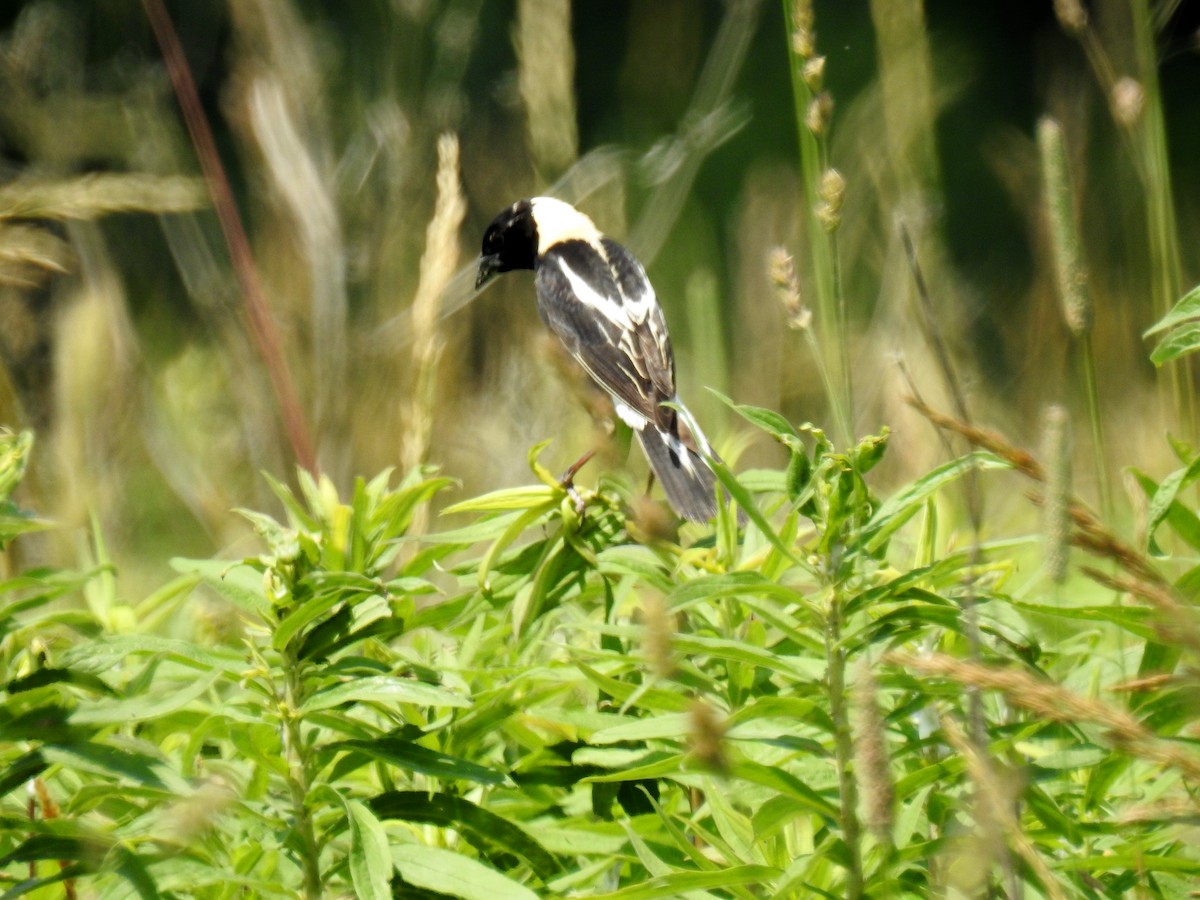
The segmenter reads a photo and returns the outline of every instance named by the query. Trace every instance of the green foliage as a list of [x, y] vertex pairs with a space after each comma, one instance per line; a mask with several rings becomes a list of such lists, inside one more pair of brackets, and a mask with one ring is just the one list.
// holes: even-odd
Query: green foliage
[[[938, 532], [937, 505], [965, 472], [1005, 469], [999, 457], [977, 452], [879, 499], [867, 479], [887, 448], [886, 434], [840, 450], [819, 431], [755, 407], [733, 408], [788, 449], [784, 468], [719, 477], [749, 516], [744, 533], [731, 512], [687, 541], [639, 534], [618, 486], [583, 493], [584, 511], [530, 453], [538, 485], [496, 492], [449, 508], [466, 523], [417, 539], [412, 522], [449, 481], [417, 470], [394, 485], [388, 471], [340, 498], [330, 482], [300, 473], [298, 494], [272, 480], [284, 517], [243, 510], [261, 536], [263, 553], [238, 560], [174, 560], [179, 576], [142, 604], [122, 605], [105, 567], [84, 574], [33, 570], [1, 584], [5, 692], [0, 710], [0, 867], [12, 896], [54, 896], [66, 880], [87, 893], [152, 897], [297, 896], [608, 897], [925, 896], [984, 879], [1001, 858], [970, 843], [982, 811], [970, 761], [939, 737], [939, 716], [967, 717], [961, 686], [880, 662], [890, 648], [959, 649], [969, 640], [962, 603], [968, 589], [977, 604], [986, 660], [1080, 686], [1097, 674], [1090, 637], [1106, 621], [1143, 647], [1142, 674], [1169, 670], [1181, 647], [1143, 610], [1033, 602], [1005, 593], [1013, 542], [955, 552]], [[1023, 712], [1019, 699], [996, 696], [984, 699], [988, 751], [1015, 776], [1010, 790], [1023, 834], [1053, 875], [1008, 863], [1030, 895], [1113, 896], [1140, 879], [1162, 895], [1200, 870], [1177, 816], [1148, 812], [1144, 803], [1187, 803], [1179, 776], [1092, 724]], [[1173, 683], [1139, 696], [1137, 718], [1160, 739], [1180, 734], [1194, 711], [1194, 687]], [[1181, 476], [1167, 492], [1153, 507], [1180, 503]]]
[[1158, 366], [1200, 349], [1200, 286], [1189, 291], [1162, 319], [1144, 333], [1145, 337], [1161, 335], [1151, 354], [1151, 360]]

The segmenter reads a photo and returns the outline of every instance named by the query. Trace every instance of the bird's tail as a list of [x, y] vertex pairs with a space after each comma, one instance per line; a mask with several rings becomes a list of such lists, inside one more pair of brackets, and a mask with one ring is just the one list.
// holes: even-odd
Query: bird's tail
[[[696, 522], [706, 522], [715, 517], [717, 511], [715, 487], [716, 477], [701, 455], [687, 446], [679, 436], [660, 429], [653, 423], [648, 423], [637, 432], [651, 467], [664, 489], [671, 506], [681, 517]], [[699, 444], [707, 446], [702, 437]]]

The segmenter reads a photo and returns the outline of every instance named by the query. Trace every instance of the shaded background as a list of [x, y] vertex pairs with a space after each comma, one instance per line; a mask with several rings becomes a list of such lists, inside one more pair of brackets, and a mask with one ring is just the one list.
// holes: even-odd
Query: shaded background
[[[833, 430], [816, 366], [771, 286], [766, 259], [776, 245], [794, 253], [805, 300], [811, 296], [812, 205], [801, 176], [786, 4], [747, 1], [645, 0], [565, 5], [554, 0], [399, 0], [359, 3], [237, 0], [228, 4], [167, 2], [233, 188], [320, 467], [338, 482], [425, 460], [464, 482], [461, 495], [528, 481], [527, 447], [554, 436], [546, 461], [563, 468], [590, 445], [608, 448], [584, 482], [609, 469], [644, 478], [644, 462], [612, 439], [606, 402], [566, 360], [538, 324], [529, 276], [505, 277], [472, 301], [470, 265], [486, 222], [513, 199], [551, 190], [577, 203], [645, 259], [672, 326], [683, 394], [722, 450], [744, 467], [782, 461], [763, 439], [750, 440], [705, 386]], [[1034, 130], [1043, 114], [1064, 124], [1095, 305], [1094, 345], [1112, 469], [1131, 463], [1160, 474], [1171, 464], [1163, 430], [1194, 441], [1186, 392], [1168, 393], [1140, 335], [1164, 310], [1156, 294], [1180, 292], [1200, 279], [1194, 248], [1200, 235], [1200, 12], [1193, 1], [1152, 6], [1167, 155], [1149, 174], [1138, 166], [1142, 109], [1123, 125], [1113, 116], [1113, 81], [1147, 84], [1126, 0], [1089, 5], [1092, 55], [1059, 25], [1052, 2], [815, 2], [816, 42], [833, 108], [827, 133], [829, 158], [848, 184], [837, 241], [847, 305], [856, 433], [897, 430], [880, 488], [920, 472], [945, 451], [904, 408], [900, 358], [933, 402], [945, 399], [914, 313], [913, 278], [897, 235], [900, 222], [915, 237], [939, 325], [977, 418], [1036, 444], [1040, 409], [1055, 400], [1079, 410], [1081, 395], [1051, 273]], [[0, 7], [0, 186], [60, 192], [24, 207], [0, 190], [0, 421], [38, 430], [39, 449], [28, 503], [66, 523], [41, 552], [71, 557], [79, 527], [94, 513], [133, 591], [161, 580], [163, 557], [242, 551], [247, 528], [229, 509], [272, 504], [258, 470], [286, 476], [296, 462], [215, 216], [194, 180], [199, 168], [143, 7], [133, 0], [37, 0]], [[440, 134], [457, 136], [463, 217], [450, 242], [432, 246]], [[1181, 262], [1168, 274], [1152, 264], [1151, 182], [1167, 186]], [[1079, 428], [1077, 469], [1083, 493], [1098, 494], [1085, 427]], [[83, 174], [155, 176], [91, 186]], [[426, 313], [413, 316], [424, 258]]]

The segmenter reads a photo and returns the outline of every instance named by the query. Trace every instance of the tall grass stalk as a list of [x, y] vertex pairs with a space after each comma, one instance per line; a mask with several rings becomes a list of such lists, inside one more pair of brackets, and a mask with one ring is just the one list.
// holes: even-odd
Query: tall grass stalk
[[[1182, 280], [1181, 262], [1162, 100], [1157, 69], [1158, 61], [1154, 30], [1148, 0], [1131, 0], [1129, 5], [1132, 22], [1133, 48], [1140, 72], [1141, 100], [1140, 115], [1132, 132], [1141, 161], [1146, 222], [1151, 268], [1151, 289], [1156, 319], [1166, 315], [1180, 296]], [[1189, 356], [1168, 370], [1177, 419], [1189, 435], [1195, 436], [1196, 425], [1194, 360]]]
[[827, 398], [838, 427], [840, 442], [849, 445], [852, 440], [853, 407], [845, 302], [841, 287], [841, 273], [837, 258], [836, 227], [828, 229], [818, 213], [823, 206], [821, 185], [829, 170], [828, 137], [833, 100], [822, 88], [824, 62], [816, 53], [812, 0], [783, 0], [784, 15], [790, 23], [788, 49], [798, 135], [801, 179], [808, 215], [806, 232], [816, 298], [817, 326], [826, 359], [832, 360], [833, 384], [837, 387]]
[[266, 299], [247, 235], [178, 35], [162, 0], [141, 0], [161, 51], [205, 180], [242, 294], [249, 327], [273, 387], [288, 438], [297, 461], [306, 471], [317, 473], [317, 459], [307, 419], [299, 402], [279, 333]]
[[[827, 397], [836, 397], [837, 390], [821, 344], [812, 327], [813, 316], [811, 311], [803, 301], [800, 281], [795, 270], [794, 261], [784, 248], [776, 247], [771, 251], [768, 261], [768, 274], [785, 311], [789, 328], [802, 333], [810, 351]], [[839, 432], [849, 432], [850, 424], [841, 416], [846, 410], [840, 405], [834, 405], [833, 410]]]
[[[1155, 319], [1161, 319], [1179, 298], [1182, 281], [1181, 261], [1161, 93], [1159, 85], [1155, 27], [1147, 0], [1132, 0], [1127, 4], [1132, 55], [1138, 68], [1138, 77], [1119, 77], [1083, 6], [1076, 0], [1056, 0], [1055, 11], [1065, 31], [1080, 41], [1098, 83], [1107, 98], [1114, 121], [1124, 136], [1131, 160], [1141, 182], [1150, 273], [1149, 293]], [[1188, 434], [1194, 434], [1196, 426], [1193, 361], [1189, 357], [1168, 368], [1165, 381], [1159, 381], [1164, 413], [1170, 410]]]
[[1107, 462], [1107, 449], [1102, 422], [1092, 341], [1094, 306], [1081, 234], [1077, 222], [1075, 198], [1062, 128], [1054, 118], [1046, 117], [1039, 122], [1037, 136], [1041, 163], [1044, 206], [1048, 223], [1055, 279], [1065, 323], [1077, 345], [1080, 374], [1085, 394], [1101, 511], [1105, 519], [1112, 519], [1113, 505]]
[[441, 296], [454, 275], [459, 256], [459, 231], [466, 212], [466, 204], [459, 182], [459, 145], [456, 135], [447, 132], [437, 142], [437, 197], [433, 216], [426, 229], [426, 247], [421, 259], [420, 278], [412, 306], [413, 370], [413, 388], [407, 407], [401, 456], [405, 469], [415, 468], [427, 459], [435, 405], [436, 369], [442, 350], [442, 342], [438, 334], [438, 322]]

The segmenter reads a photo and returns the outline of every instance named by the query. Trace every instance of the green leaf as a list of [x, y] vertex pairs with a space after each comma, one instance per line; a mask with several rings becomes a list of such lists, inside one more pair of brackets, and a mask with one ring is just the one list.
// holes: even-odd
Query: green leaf
[[555, 500], [553, 491], [548, 486], [540, 484], [499, 490], [449, 506], [442, 511], [443, 516], [463, 512], [476, 512], [524, 510], [540, 506]]
[[600, 745], [630, 741], [643, 741], [657, 739], [664, 739], [678, 741], [686, 737], [691, 729], [691, 715], [687, 713], [676, 713], [641, 718], [637, 717], [622, 717], [624, 722], [594, 732], [589, 739], [589, 744]]
[[673, 691], [656, 688], [643, 689], [639, 686], [618, 680], [605, 675], [583, 663], [579, 663], [578, 667], [585, 676], [616, 701], [624, 703], [636, 694], [635, 703], [641, 708], [674, 712], [687, 711], [691, 706], [691, 701], [683, 694]]
[[767, 540], [783, 555], [794, 562], [803, 565], [802, 560], [798, 557], [793, 549], [784, 544], [778, 534], [761, 513], [750, 494], [739, 482], [723, 461], [710, 458], [708, 461], [718, 480]]
[[1157, 367], [1194, 351], [1200, 347], [1200, 321], [1193, 320], [1179, 324], [1165, 335], [1154, 348], [1149, 356], [1151, 360]]
[[190, 792], [187, 783], [159, 760], [147, 755], [88, 741], [81, 741], [68, 744], [48, 744], [41, 747], [46, 762], [132, 782], [140, 785], [182, 795]]
[[388, 838], [380, 822], [366, 805], [356, 800], [350, 800], [345, 803], [349, 819], [351, 843], [348, 861], [356, 897], [362, 900], [392, 900], [390, 881], [393, 869]]
[[41, 668], [22, 678], [11, 681], [4, 687], [8, 693], [13, 694], [55, 683], [71, 684], [105, 696], [114, 696], [118, 693], [99, 677], [86, 672], [77, 671], [70, 668]]
[[311, 597], [290, 613], [278, 624], [272, 637], [272, 646], [277, 650], [281, 650], [308, 625], [319, 619], [336, 606], [343, 602], [347, 597], [347, 593], [337, 590], [321, 592]]
[[1070, 607], [1033, 604], [1010, 600], [1011, 605], [1016, 609], [1031, 613], [1058, 618], [1080, 620], [1091, 622], [1110, 622], [1145, 640], [1153, 640], [1155, 632], [1149, 623], [1153, 618], [1153, 610], [1142, 607], [1087, 606]]
[[323, 689], [312, 694], [299, 710], [302, 715], [330, 708], [349, 702], [371, 701], [385, 703], [411, 703], [434, 707], [470, 708], [470, 700], [441, 687], [406, 678], [380, 675], [354, 679]]
[[893, 494], [881, 504], [863, 530], [861, 536], [868, 550], [874, 550], [882, 546], [891, 535], [922, 509], [925, 499], [959, 478], [973, 467], [983, 471], [1009, 468], [1009, 464], [990, 453], [977, 451], [941, 465]]
[[545, 880], [562, 871], [559, 861], [518, 825], [459, 796], [445, 793], [421, 791], [390, 791], [372, 798], [368, 803], [378, 817], [453, 828], [483, 852], [494, 847], [525, 860], [539, 877]]
[[537, 900], [537, 894], [472, 858], [439, 848], [404, 843], [391, 849], [392, 858], [406, 883], [466, 900]]
[[804, 450], [798, 431], [786, 417], [772, 410], [750, 405], [738, 404], [720, 392], [709, 387], [710, 392], [754, 426], [766, 432], [793, 450]]
[[9, 765], [7, 769], [0, 773], [0, 798], [4, 797], [13, 789], [22, 785], [41, 774], [49, 766], [39, 750], [33, 750], [22, 755]]
[[222, 674], [218, 669], [204, 677], [192, 678], [181, 686], [176, 683], [168, 690], [161, 690], [155, 695], [148, 696], [140, 695], [109, 702], [98, 701], [79, 708], [71, 716], [71, 723], [93, 725], [143, 721], [159, 718], [183, 708], [207, 692]]
[[[1176, 500], [1179, 492], [1195, 481], [1200, 475], [1200, 455], [1186, 467], [1175, 471], [1166, 476], [1152, 493], [1147, 514], [1147, 538], [1148, 552], [1157, 557], [1166, 556], [1155, 540], [1155, 533], [1160, 525], [1169, 518], [1175, 530], [1191, 545], [1191, 540], [1199, 540], [1200, 527], [1194, 514]], [[1139, 474], [1139, 481], [1145, 490], [1150, 479]]]
[[7, 854], [0, 858], [0, 868], [16, 863], [34, 862], [44, 860], [94, 860], [101, 857], [109, 846], [98, 838], [86, 839], [75, 836], [43, 834], [37, 834], [24, 840]]
[[550, 500], [539, 506], [527, 509], [514, 519], [488, 549], [480, 563], [477, 578], [477, 582], [481, 590], [485, 592], [489, 591], [489, 576], [500, 553], [511, 544], [534, 522], [554, 509], [556, 505], [555, 501]]
[[221, 560], [201, 560], [181, 558], [173, 558], [170, 562], [171, 568], [182, 574], [196, 573], [201, 576], [205, 584], [224, 598], [243, 610], [255, 613], [265, 618], [269, 616], [271, 607], [264, 594], [262, 574], [254, 569], [241, 563]]
[[64, 653], [61, 661], [70, 666], [86, 666], [103, 671], [125, 660], [135, 654], [162, 655], [203, 671], [214, 669], [230, 674], [240, 674], [246, 667], [244, 657], [234, 651], [205, 648], [187, 641], [150, 635], [124, 635], [120, 636], [104, 636], [70, 649]]
[[768, 766], [748, 761], [741, 761], [734, 764], [732, 772], [735, 776], [770, 788], [791, 797], [802, 807], [821, 816], [832, 825], [839, 821], [840, 809], [832, 802], [811, 788], [795, 776], [776, 766]]
[[372, 758], [387, 762], [406, 770], [439, 777], [465, 780], [483, 784], [496, 785], [505, 782], [504, 774], [453, 756], [448, 755], [397, 737], [386, 737], [373, 740], [351, 740], [332, 743], [323, 748], [324, 752], [334, 752], [350, 750], [361, 752]]
[[288, 486], [274, 478], [267, 471], [261, 471], [261, 475], [273, 492], [283, 505], [288, 515], [292, 527], [312, 532], [320, 529], [319, 521], [305, 509]]
[[590, 895], [596, 900], [654, 900], [658, 898], [678, 898], [686, 892], [743, 885], [770, 886], [783, 872], [777, 868], [754, 864], [746, 864], [706, 872], [682, 871], [664, 876], [654, 877], [640, 884], [609, 893]]
[[1143, 333], [1143, 337], [1147, 337], [1175, 327], [1181, 323], [1190, 320], [1200, 318], [1200, 285], [1190, 291], [1161, 319]]

